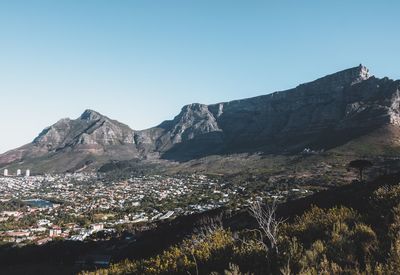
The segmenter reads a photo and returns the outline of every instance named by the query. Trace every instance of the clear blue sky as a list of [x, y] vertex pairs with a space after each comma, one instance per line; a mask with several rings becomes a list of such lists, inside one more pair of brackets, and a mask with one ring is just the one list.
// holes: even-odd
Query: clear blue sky
[[214, 0], [182, 1], [160, 0], [126, 1], [76, 0], [38, 1], [0, 0], [0, 61], [1, 121], [0, 153], [31, 141], [43, 128], [64, 117], [76, 118], [87, 108], [94, 109], [110, 117], [121, 121], [136, 129], [148, 128], [176, 115], [184, 104], [195, 102], [213, 103], [254, 96], [288, 88], [333, 72], [363, 63], [378, 77], [400, 78], [400, 1], [337, 0], [333, 1], [292, 1]]

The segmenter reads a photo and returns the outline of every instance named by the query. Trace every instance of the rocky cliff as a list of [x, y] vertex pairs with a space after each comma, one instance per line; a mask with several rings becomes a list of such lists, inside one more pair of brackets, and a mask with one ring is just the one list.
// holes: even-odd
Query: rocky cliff
[[327, 150], [388, 124], [398, 127], [400, 123], [400, 81], [394, 81], [387, 78], [380, 79], [370, 75], [367, 68], [362, 65], [329, 75], [289, 90], [252, 98], [210, 105], [192, 104], [184, 106], [179, 114], [172, 120], [166, 121], [155, 127], [146, 130], [136, 131], [123, 124], [108, 118], [94, 111], [87, 110], [77, 120], [63, 119], [45, 129], [32, 143], [6, 153], [0, 156], [0, 168], [17, 163], [36, 166], [43, 170], [74, 170], [94, 167], [111, 160], [148, 159], [163, 159], [183, 161], [214, 154], [226, 154], [248, 152], [259, 152], [277, 154], [291, 154], [299, 152], [306, 148]]
[[307, 147], [318, 149], [328, 149], [385, 124], [399, 124], [399, 81], [394, 81], [387, 78], [380, 79], [370, 76], [367, 68], [361, 65], [300, 85], [293, 89], [252, 98], [211, 105], [193, 104], [183, 107], [181, 113], [171, 121], [166, 121], [156, 128], [136, 133], [140, 135], [152, 135], [153, 145], [153, 150], [160, 152], [162, 157], [170, 159], [185, 160], [210, 154], [225, 153], [251, 152], [258, 151], [266, 153], [295, 153]]

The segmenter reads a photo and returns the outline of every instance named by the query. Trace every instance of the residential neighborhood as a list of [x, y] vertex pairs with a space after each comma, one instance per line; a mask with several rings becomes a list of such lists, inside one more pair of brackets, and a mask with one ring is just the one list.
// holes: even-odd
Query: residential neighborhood
[[239, 209], [248, 205], [254, 200], [261, 200], [266, 197], [274, 199], [283, 199], [291, 194], [307, 194], [308, 190], [294, 188], [282, 191], [267, 191], [255, 194], [247, 194], [245, 185], [237, 186], [224, 182], [219, 179], [197, 174], [173, 176], [157, 175], [133, 176], [119, 180], [110, 180], [107, 176], [97, 173], [66, 173], [29, 176], [6, 176], [0, 177], [0, 199], [2, 203], [0, 214], [0, 242], [9, 242], [21, 245], [31, 243], [40, 245], [55, 239], [63, 239], [77, 241], [83, 241], [95, 233], [103, 231], [111, 234], [129, 225], [155, 224], [182, 215], [188, 215], [231, 205]]

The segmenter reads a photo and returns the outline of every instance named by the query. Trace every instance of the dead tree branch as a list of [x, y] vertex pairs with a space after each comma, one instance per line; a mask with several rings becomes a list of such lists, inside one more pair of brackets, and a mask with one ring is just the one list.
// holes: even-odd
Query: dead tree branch
[[[250, 206], [250, 211], [251, 215], [255, 218], [259, 226], [259, 228], [264, 238], [262, 238], [264, 247], [269, 247], [273, 250], [278, 254], [278, 233], [280, 226], [284, 223], [284, 219], [279, 219], [276, 217], [277, 203], [275, 200], [272, 203], [264, 205], [258, 201], [254, 203]], [[268, 244], [264, 242], [265, 238], [268, 240]]]

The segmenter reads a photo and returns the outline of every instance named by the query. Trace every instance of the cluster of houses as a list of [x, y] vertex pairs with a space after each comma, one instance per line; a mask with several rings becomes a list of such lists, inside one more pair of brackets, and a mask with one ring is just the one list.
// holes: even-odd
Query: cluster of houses
[[[9, 221], [16, 221], [30, 217], [37, 220], [35, 226], [27, 228], [13, 228], [13, 230], [4, 230], [0, 232], [0, 240], [18, 243], [25, 242], [35, 242], [39, 244], [43, 244], [55, 238], [59, 238], [82, 241], [92, 234], [101, 230], [113, 230], [115, 226], [121, 224], [155, 222], [170, 219], [180, 215], [204, 211], [218, 207], [227, 199], [227, 195], [221, 194], [221, 201], [217, 203], [188, 205], [184, 208], [176, 207], [159, 210], [149, 208], [145, 201], [158, 201], [159, 206], [164, 202], [179, 201], [180, 197], [189, 196], [196, 191], [204, 195], [202, 190], [218, 193], [215, 188], [216, 184], [210, 181], [207, 177], [200, 175], [185, 177], [169, 177], [156, 175], [139, 177], [132, 177], [126, 180], [111, 182], [104, 179], [95, 173], [69, 173], [71, 174], [45, 175], [38, 175], [27, 177], [16, 177], [12, 176], [0, 177], [0, 201], [6, 201], [17, 200], [36, 204], [26, 206], [16, 211], [5, 211], [0, 214], [0, 224]], [[81, 227], [75, 224], [68, 224], [61, 227], [57, 226], [60, 216], [84, 217], [91, 213], [102, 213], [98, 219], [102, 221], [97, 224], [93, 224], [88, 228]], [[125, 214], [122, 218], [117, 213], [126, 213], [126, 209], [131, 209], [131, 213]]]
[[[48, 219], [40, 219], [35, 222], [35, 224], [27, 228], [17, 228], [10, 230], [6, 230], [0, 231], [0, 240], [4, 242], [11, 242], [15, 243], [28, 242], [34, 242], [39, 245], [41, 245], [56, 238], [75, 240], [82, 240], [94, 233], [104, 230], [104, 223], [99, 223], [91, 224], [89, 228], [83, 228], [74, 223], [65, 224], [63, 227], [58, 226]], [[20, 220], [23, 216], [28, 214], [21, 211], [2, 211], [0, 213], [1, 221], [6, 221], [10, 219], [14, 221]], [[33, 208], [28, 212], [36, 212]]]
[[[154, 222], [172, 219], [178, 216], [202, 212], [221, 207], [233, 201], [240, 207], [248, 205], [251, 201], [244, 186], [236, 186], [226, 183], [213, 181], [203, 175], [172, 176], [154, 175], [148, 175], [115, 181], [110, 181], [95, 173], [67, 173], [69, 174], [22, 176], [16, 177], [12, 176], [0, 177], [0, 202], [6, 203], [10, 201], [17, 200], [23, 203], [20, 209], [2, 209], [7, 211], [0, 212], [0, 241], [20, 243], [25, 242], [34, 242], [38, 244], [43, 244], [55, 238], [59, 238], [77, 241], [83, 241], [94, 233], [104, 230], [114, 230], [117, 225]], [[265, 196], [277, 199], [299, 194], [304, 195], [307, 190], [292, 188], [285, 191], [270, 192], [265, 190], [263, 194], [259, 194], [261, 200]], [[73, 220], [78, 217], [92, 223], [89, 227], [67, 222], [68, 217]], [[35, 220], [35, 225], [27, 228], [22, 225], [27, 223], [17, 223], [22, 219]], [[11, 228], [4, 229], [6, 224], [11, 224]], [[63, 224], [62, 228], [57, 224]]]

